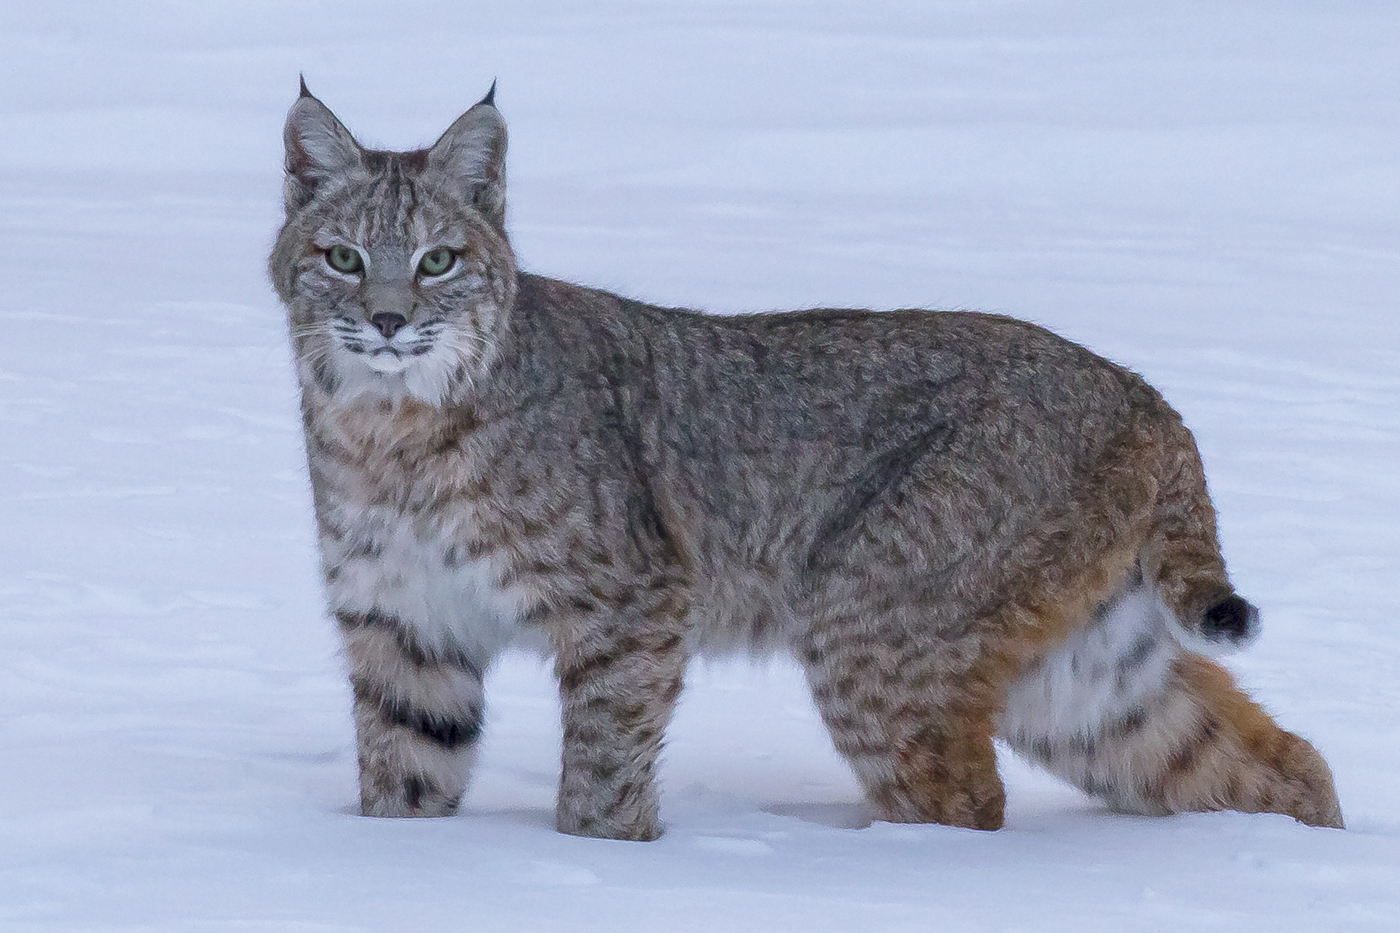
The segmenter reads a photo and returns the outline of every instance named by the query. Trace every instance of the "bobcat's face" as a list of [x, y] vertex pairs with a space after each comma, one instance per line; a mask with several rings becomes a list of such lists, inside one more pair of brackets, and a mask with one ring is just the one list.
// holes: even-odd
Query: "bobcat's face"
[[311, 367], [311, 375], [331, 391], [353, 394], [367, 392], [388, 397], [408, 395], [436, 404], [465, 390], [488, 366], [510, 292], [509, 246], [484, 218], [421, 175], [417, 177], [392, 164], [385, 171], [349, 185], [329, 198], [305, 229], [295, 261], [293, 340], [298, 359]]
[[330, 394], [348, 398], [363, 394], [392, 399], [414, 397], [435, 405], [468, 394], [474, 382], [485, 375], [514, 292], [515, 263], [502, 229], [504, 126], [489, 99], [465, 114], [431, 150], [395, 154], [363, 149], [316, 98], [304, 95], [293, 108], [287, 131], [287, 219], [271, 258], [272, 277], [289, 309], [292, 340], [300, 378]]

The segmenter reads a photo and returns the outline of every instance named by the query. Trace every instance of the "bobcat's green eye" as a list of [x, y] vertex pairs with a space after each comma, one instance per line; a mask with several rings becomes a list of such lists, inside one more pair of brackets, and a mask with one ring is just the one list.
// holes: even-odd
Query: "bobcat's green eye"
[[418, 266], [419, 273], [423, 275], [433, 277], [442, 275], [452, 268], [456, 260], [455, 252], [447, 248], [439, 248], [427, 252], [421, 259]]
[[354, 274], [363, 270], [363, 262], [359, 253], [352, 248], [337, 244], [326, 251], [326, 261], [336, 271], [347, 274]]

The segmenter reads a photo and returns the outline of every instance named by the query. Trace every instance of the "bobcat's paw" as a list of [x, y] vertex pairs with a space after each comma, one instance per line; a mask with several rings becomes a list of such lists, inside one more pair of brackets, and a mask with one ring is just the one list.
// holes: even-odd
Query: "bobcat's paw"
[[644, 817], [623, 821], [570, 812], [561, 808], [557, 814], [555, 824], [558, 831], [566, 834], [585, 837], [629, 841], [650, 842], [661, 836], [659, 821], [653, 817]]
[[429, 817], [446, 817], [454, 815], [460, 803], [461, 793], [446, 793], [423, 775], [409, 775], [397, 781], [379, 782], [374, 788], [361, 790], [361, 811], [364, 816], [390, 818]]

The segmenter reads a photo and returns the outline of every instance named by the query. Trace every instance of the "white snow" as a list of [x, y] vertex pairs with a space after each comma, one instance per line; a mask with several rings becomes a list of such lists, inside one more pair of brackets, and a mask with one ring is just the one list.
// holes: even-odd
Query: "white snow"
[[[7, 5], [0, 49], [0, 595], [0, 927], [6, 931], [785, 930], [1393, 930], [1400, 921], [1400, 630], [1395, 621], [1400, 566], [1400, 226], [1400, 8], [1388, 0], [861, 0], [645, 2], [127, 4], [56, 1]], [[444, 821], [381, 821], [357, 817], [349, 696], [332, 623], [324, 619], [284, 321], [262, 270], [281, 206], [281, 128], [299, 73], [363, 140], [394, 147], [430, 143], [499, 77], [497, 100], [511, 128], [509, 229], [527, 268], [663, 302], [727, 311], [820, 304], [963, 306], [1037, 320], [1143, 372], [1184, 412], [1203, 448], [1237, 585], [1264, 610], [1261, 641], [1228, 663], [1287, 727], [1312, 738], [1333, 764], [1349, 830], [1311, 830], [1282, 817], [1211, 813], [1159, 819], [1119, 816], [1007, 755], [1008, 827], [997, 834], [871, 823], [790, 666], [695, 668], [663, 765], [666, 836], [653, 845], [577, 840], [550, 830], [559, 741], [553, 685], [537, 661], [511, 657], [490, 678], [488, 733], [462, 816]]]

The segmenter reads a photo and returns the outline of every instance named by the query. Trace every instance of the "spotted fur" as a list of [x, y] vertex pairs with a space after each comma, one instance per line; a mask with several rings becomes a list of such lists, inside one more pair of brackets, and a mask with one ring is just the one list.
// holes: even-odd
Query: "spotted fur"
[[343, 633], [354, 699], [363, 812], [379, 816], [448, 815], [461, 801], [484, 716], [483, 675], [508, 644], [530, 644], [553, 659], [562, 701], [563, 742], [556, 826], [565, 833], [649, 840], [661, 831], [656, 763], [689, 658], [697, 652], [790, 652], [806, 670], [819, 713], [883, 819], [998, 828], [1005, 800], [992, 745], [995, 735], [1089, 791], [1140, 813], [1225, 808], [1280, 811], [1319, 825], [1341, 825], [1327, 767], [1308, 744], [1280, 730], [1213, 665], [1181, 644], [1237, 645], [1253, 635], [1258, 616], [1228, 583], [1197, 448], [1176, 413], [1136, 375], [1031, 324], [985, 314], [835, 310], [725, 317], [662, 308], [518, 271], [505, 232], [505, 127], [491, 97], [466, 112], [431, 148], [407, 153], [364, 150], [322, 103], [303, 90], [286, 121], [286, 220], [269, 261], [273, 281], [289, 312], [328, 605]]

